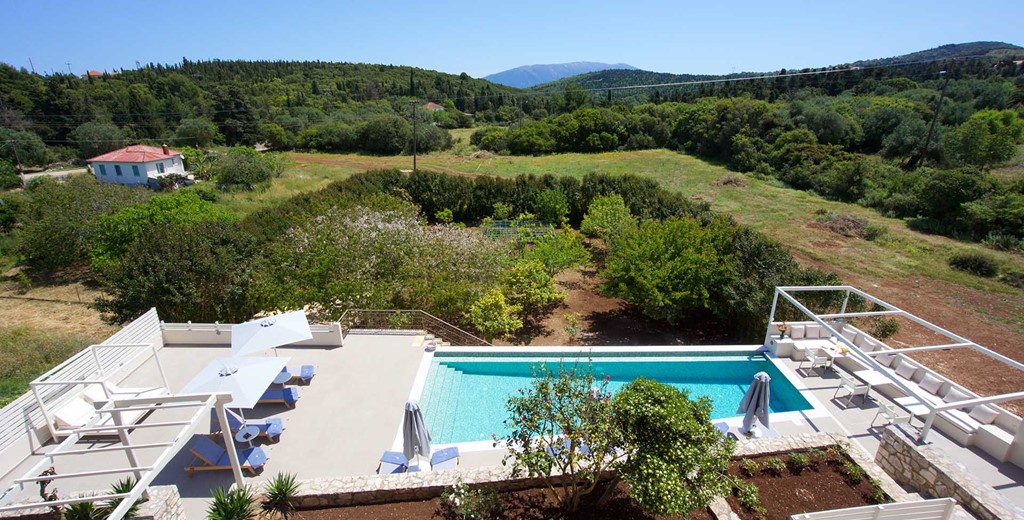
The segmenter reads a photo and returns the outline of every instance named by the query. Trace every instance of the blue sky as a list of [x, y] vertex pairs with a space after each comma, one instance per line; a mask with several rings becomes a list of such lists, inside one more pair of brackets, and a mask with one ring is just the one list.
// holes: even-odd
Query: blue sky
[[634, 0], [614, 2], [523, 1], [483, 2], [437, 0], [430, 2], [309, 0], [272, 2], [224, 0], [193, 2], [6, 0], [0, 18], [0, 61], [27, 68], [31, 57], [37, 72], [73, 70], [77, 75], [88, 69], [109, 70], [135, 67], [135, 62], [176, 63], [184, 56], [193, 59], [300, 59], [409, 65], [478, 77], [526, 64], [583, 61], [623, 62], [648, 70], [678, 73], [721, 73], [821, 66], [906, 53], [948, 43], [995, 39], [1024, 46], [1024, 2], [996, 0], [982, 2], [863, 0], [852, 2], [814, 1], [700, 2]]

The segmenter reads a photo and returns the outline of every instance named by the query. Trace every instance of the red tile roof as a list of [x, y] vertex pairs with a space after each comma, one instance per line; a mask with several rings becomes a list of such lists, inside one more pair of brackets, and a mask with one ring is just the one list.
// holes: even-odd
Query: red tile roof
[[428, 102], [423, 105], [422, 106], [423, 109], [434, 111], [440, 110], [444, 110], [445, 108], [443, 106], [433, 102]]
[[134, 145], [116, 150], [88, 159], [87, 162], [110, 162], [133, 163], [140, 163], [156, 161], [169, 158], [180, 155], [182, 152], [161, 147], [141, 145]]

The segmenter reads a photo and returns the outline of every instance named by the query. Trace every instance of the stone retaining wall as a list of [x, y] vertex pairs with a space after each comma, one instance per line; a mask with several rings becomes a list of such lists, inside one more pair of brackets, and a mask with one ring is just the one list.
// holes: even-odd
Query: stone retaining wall
[[982, 520], [997, 520], [1024, 519], [1024, 510], [1015, 505], [988, 485], [973, 476], [965, 466], [950, 459], [941, 449], [929, 444], [917, 445], [915, 432], [896, 426], [889, 426], [884, 430], [881, 444], [874, 458], [886, 472], [897, 477], [897, 481], [929, 497], [939, 498], [952, 497], [961, 505]]
[[133, 518], [139, 520], [185, 520], [184, 507], [177, 486], [170, 485], [168, 486], [152, 486], [148, 488], [149, 500], [140, 505], [137, 515]]

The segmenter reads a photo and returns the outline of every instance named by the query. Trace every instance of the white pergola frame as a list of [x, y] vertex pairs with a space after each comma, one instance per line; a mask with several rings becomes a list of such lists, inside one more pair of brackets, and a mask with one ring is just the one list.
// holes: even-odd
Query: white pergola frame
[[[48, 402], [41, 393], [41, 388], [49, 386], [72, 386], [95, 384], [100, 386], [108, 400], [112, 397], [105, 383], [107, 375], [97, 349], [114, 348], [150, 349], [165, 388], [169, 388], [168, 380], [159, 356], [157, 345], [150, 343], [139, 343], [137, 344], [93, 344], [45, 373], [29, 383], [30, 388], [43, 416], [52, 438], [57, 439], [70, 434], [76, 430], [58, 428], [50, 409], [54, 402]], [[80, 359], [90, 359], [95, 366], [94, 371], [85, 378], [62, 378], [64, 371]], [[65, 396], [59, 395], [58, 402]]]
[[[900, 355], [915, 352], [968, 348], [992, 358], [1018, 370], [1024, 372], [1024, 364], [1009, 358], [892, 305], [852, 286], [788, 286], [776, 287], [769, 319], [769, 329], [766, 333], [766, 344], [775, 320], [775, 313], [780, 296], [828, 332], [839, 342], [847, 347], [854, 358], [886, 376], [892, 383], [907, 395], [916, 398], [917, 393], [875, 360], [876, 355]], [[864, 352], [833, 327], [827, 320], [862, 317], [871, 316], [901, 316], [949, 339], [950, 343], [928, 346]], [[947, 410], [1024, 399], [1024, 390], [992, 396], [981, 397], [948, 403], [937, 404], [921, 399], [917, 400], [929, 410], [918, 441], [925, 442], [938, 413]], [[846, 292], [840, 313], [816, 314], [798, 301], [791, 293], [841, 291]], [[846, 312], [851, 294], [855, 294], [884, 309], [880, 311]]]
[[[228, 424], [224, 407], [234, 399], [230, 393], [187, 394], [125, 399], [107, 402], [85, 426], [76, 429], [51, 452], [43, 455], [41, 460], [21, 478], [15, 480], [15, 485], [24, 491], [25, 485], [41, 481], [103, 475], [132, 474], [137, 481], [130, 492], [7, 505], [0, 505], [0, 512], [60, 506], [77, 503], [124, 499], [110, 515], [111, 519], [120, 520], [137, 500], [145, 496], [148, 486], [192, 437], [211, 407], [215, 409], [220, 424]], [[113, 451], [124, 451], [129, 466], [72, 473], [41, 476], [40, 474], [59, 457]], [[196, 411], [188, 420], [125, 425], [121, 419], [121, 413], [128, 411], [152, 411], [164, 409], [195, 407]], [[169, 441], [143, 444], [132, 444], [130, 430], [145, 428], [165, 428], [173, 426], [182, 426], [173, 435], [168, 434]], [[98, 448], [72, 449], [89, 432], [117, 430], [121, 445]], [[222, 433], [236, 485], [240, 487], [245, 485], [240, 463], [229, 428], [223, 428]], [[136, 449], [165, 448], [153, 464], [146, 466], [140, 465], [136, 456]], [[114, 425], [96, 426], [104, 415], [111, 415]]]

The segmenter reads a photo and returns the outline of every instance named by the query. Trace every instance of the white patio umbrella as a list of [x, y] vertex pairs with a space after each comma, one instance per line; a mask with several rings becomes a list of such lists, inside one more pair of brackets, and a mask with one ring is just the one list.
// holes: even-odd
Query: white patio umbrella
[[411, 459], [415, 456], [429, 456], [431, 449], [431, 436], [423, 418], [421, 410], [416, 400], [409, 400], [405, 405], [405, 410], [403, 424], [403, 453], [407, 458]]
[[300, 341], [312, 339], [312, 334], [304, 311], [293, 311], [246, 322], [232, 326], [231, 349], [232, 356], [241, 356]]
[[740, 433], [750, 433], [755, 415], [758, 420], [765, 428], [769, 428], [770, 376], [765, 372], [758, 372], [754, 377], [753, 381], [744, 396], [736, 413], [745, 413]]
[[253, 408], [263, 394], [290, 359], [289, 357], [263, 357], [247, 358], [231, 357], [212, 361], [181, 389], [180, 393], [230, 393], [234, 400], [226, 405], [232, 408]]

